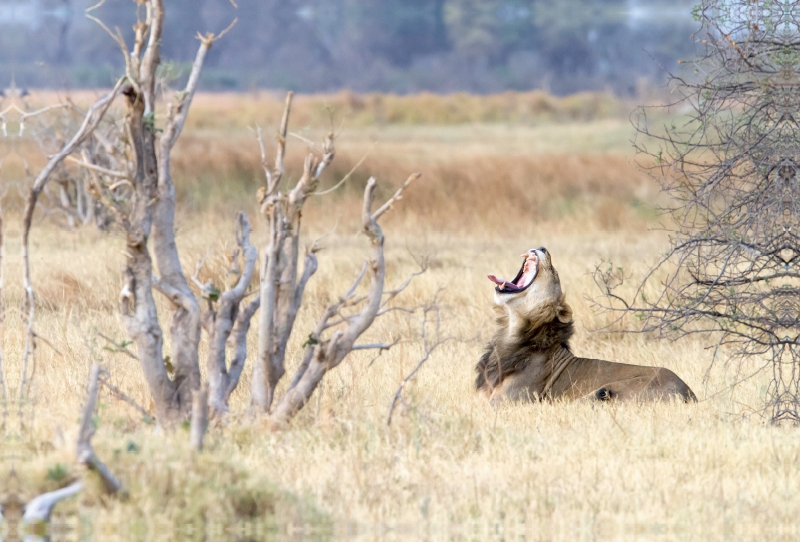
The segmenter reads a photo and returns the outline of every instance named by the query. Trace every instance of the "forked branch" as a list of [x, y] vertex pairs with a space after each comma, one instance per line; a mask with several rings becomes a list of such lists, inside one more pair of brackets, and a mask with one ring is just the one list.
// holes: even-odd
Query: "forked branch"
[[[257, 260], [258, 252], [250, 242], [251, 226], [244, 212], [238, 212], [236, 239], [243, 261], [236, 286], [225, 292], [212, 294], [207, 292], [209, 303], [212, 307], [204, 316], [204, 324], [209, 336], [209, 350], [206, 364], [209, 382], [208, 400], [212, 417], [227, 413], [230, 394], [237, 387], [246, 356], [246, 337], [250, 324], [250, 320], [260, 304], [252, 302], [244, 307], [241, 306], [252, 278]], [[229, 370], [226, 359], [226, 345], [232, 337], [234, 354]], [[214, 296], [218, 296], [216, 309], [213, 306]], [[238, 266], [238, 262], [233, 263]]]
[[[419, 176], [415, 174], [410, 177], [390, 200], [374, 213], [372, 209], [377, 185], [375, 178], [370, 178], [365, 189], [362, 212], [362, 227], [371, 244], [371, 255], [352, 287], [334, 304], [328, 307], [318, 322], [315, 331], [309, 336], [305, 357], [289, 389], [280, 400], [269, 418], [276, 427], [285, 424], [306, 404], [326, 373], [338, 366], [347, 355], [356, 348], [356, 341], [373, 323], [381, 307], [385, 281], [384, 236], [377, 219], [390, 207], [391, 203], [399, 199], [404, 189]], [[352, 300], [359, 283], [366, 273], [370, 280], [366, 294], [356, 302], [361, 308], [355, 313], [341, 319], [342, 327], [336, 330], [326, 340], [322, 335], [331, 319]]]

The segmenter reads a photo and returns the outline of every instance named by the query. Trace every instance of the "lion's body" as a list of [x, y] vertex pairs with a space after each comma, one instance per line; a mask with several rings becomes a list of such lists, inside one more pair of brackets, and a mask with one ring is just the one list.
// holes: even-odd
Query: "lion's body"
[[507, 303], [508, 295], [500, 292], [504, 297], [496, 297], [498, 330], [477, 365], [476, 389], [488, 396], [493, 403], [504, 400], [558, 399], [635, 400], [648, 401], [669, 400], [696, 401], [694, 393], [677, 375], [665, 368], [634, 365], [574, 356], [569, 347], [569, 341], [573, 333], [572, 311], [565, 302], [558, 275], [552, 267], [549, 256], [545, 251], [541, 260], [541, 277], [537, 277], [525, 297], [517, 296], [522, 302]]
[[484, 388], [492, 402], [504, 400], [529, 400], [536, 397], [571, 400], [582, 399], [611, 400], [631, 400], [652, 401], [677, 399], [687, 402], [696, 400], [692, 391], [678, 376], [668, 369], [611, 362], [603, 360], [576, 357], [569, 354], [572, 358], [567, 366], [553, 382], [546, 394], [544, 389], [548, 380], [542, 379], [541, 366], [553, 365], [544, 355], [539, 359], [532, 357], [531, 364], [523, 369], [504, 378], [499, 386], [490, 391]]

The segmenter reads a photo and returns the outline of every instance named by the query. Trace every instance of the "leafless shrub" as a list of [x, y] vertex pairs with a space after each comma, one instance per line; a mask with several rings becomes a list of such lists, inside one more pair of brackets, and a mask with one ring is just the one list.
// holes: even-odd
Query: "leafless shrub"
[[[271, 422], [277, 425], [285, 424], [306, 404], [326, 373], [338, 366], [351, 351], [362, 349], [376, 349], [383, 350], [391, 348], [392, 344], [373, 344], [359, 345], [355, 343], [387, 306], [388, 302], [409, 285], [409, 280], [395, 290], [385, 291], [385, 264], [383, 251], [384, 235], [378, 223], [379, 218], [401, 197], [403, 192], [420, 174], [412, 174], [389, 200], [376, 210], [372, 210], [374, 195], [377, 184], [374, 178], [370, 178], [365, 189], [362, 216], [363, 231], [371, 242], [371, 252], [361, 271], [347, 292], [336, 302], [327, 307], [312, 333], [308, 336], [304, 358], [288, 389], [270, 415]], [[365, 276], [370, 276], [367, 294], [357, 296], [357, 289]], [[260, 384], [263, 389], [270, 384], [269, 380], [258, 382], [254, 372], [254, 387]], [[323, 337], [326, 330], [336, 330], [327, 338]]]
[[312, 152], [308, 154], [304, 162], [303, 174], [292, 189], [285, 196], [279, 191], [285, 168], [284, 163], [292, 96], [289, 92], [280, 126], [276, 156], [273, 169], [269, 167], [262, 138], [259, 130], [259, 142], [267, 185], [259, 190], [258, 198], [261, 209], [268, 223], [269, 243], [265, 250], [261, 279], [258, 357], [254, 370], [251, 391], [251, 404], [260, 411], [268, 412], [273, 401], [275, 388], [285, 372], [284, 365], [287, 344], [301, 303], [306, 284], [318, 268], [314, 246], [306, 256], [302, 273], [298, 278], [299, 242], [302, 208], [306, 200], [315, 189], [320, 175], [335, 157], [333, 133], [328, 134], [323, 143], [321, 158]]
[[[638, 150], [656, 160], [651, 171], [675, 204], [666, 210], [673, 220], [670, 251], [654, 265], [629, 298], [618, 292], [627, 279], [623, 270], [610, 265], [597, 267], [594, 277], [606, 298], [600, 304], [621, 316], [634, 315], [641, 320], [641, 331], [674, 337], [698, 334], [713, 337], [716, 353], [729, 352], [731, 364], [749, 358], [764, 359], [764, 367], [773, 369], [766, 400], [773, 422], [800, 422], [800, 359], [800, 238], [796, 235], [800, 219], [798, 173], [800, 165], [800, 136], [796, 117], [800, 104], [800, 66], [797, 43], [800, 36], [800, 2], [791, 1], [772, 6], [742, 0], [730, 2], [706, 0], [694, 10], [703, 27], [697, 36], [705, 51], [695, 63], [696, 78], [672, 77], [681, 99], [670, 107], [690, 108], [689, 118], [677, 118], [662, 130], [652, 126], [645, 109], [638, 119]], [[654, 141], [658, 144], [655, 150], [646, 146]]]
[[439, 294], [444, 290], [441, 287], [430, 303], [412, 312], [414, 313], [421, 312], [422, 316], [422, 320], [420, 324], [423, 354], [417, 364], [402, 381], [393, 398], [389, 411], [387, 419], [387, 425], [391, 425], [395, 409], [399, 403], [405, 404], [405, 400], [403, 394], [405, 387], [429, 359], [434, 351], [440, 346], [447, 342], [456, 339], [452, 336], [442, 337], [441, 332], [441, 308], [439, 304]]

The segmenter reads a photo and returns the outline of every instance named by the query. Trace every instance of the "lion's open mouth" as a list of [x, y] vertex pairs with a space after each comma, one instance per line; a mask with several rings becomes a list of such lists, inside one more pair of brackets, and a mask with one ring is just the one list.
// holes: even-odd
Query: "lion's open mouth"
[[516, 277], [511, 281], [497, 278], [495, 275], [488, 275], [488, 278], [497, 285], [495, 289], [497, 293], [518, 293], [523, 291], [529, 287], [534, 281], [538, 273], [538, 258], [535, 252], [531, 252], [526, 257]]

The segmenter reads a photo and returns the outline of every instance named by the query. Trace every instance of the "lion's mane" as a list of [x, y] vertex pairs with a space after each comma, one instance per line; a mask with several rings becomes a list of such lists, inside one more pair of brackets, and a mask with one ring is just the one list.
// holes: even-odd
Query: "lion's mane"
[[558, 300], [541, 304], [527, 316], [517, 332], [513, 336], [508, 333], [509, 320], [504, 310], [499, 307], [495, 307], [497, 330], [476, 367], [477, 376], [475, 385], [478, 390], [493, 389], [499, 385], [504, 378], [526, 368], [534, 354], [549, 351], [560, 346], [569, 349], [569, 340], [574, 332], [571, 308], [565, 303], [565, 296], [561, 295]]

